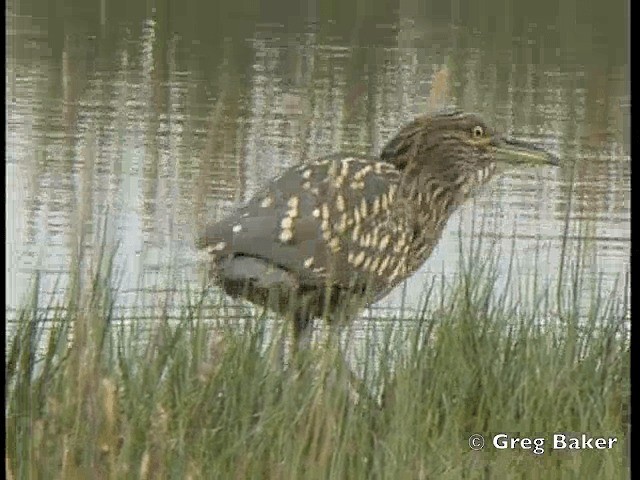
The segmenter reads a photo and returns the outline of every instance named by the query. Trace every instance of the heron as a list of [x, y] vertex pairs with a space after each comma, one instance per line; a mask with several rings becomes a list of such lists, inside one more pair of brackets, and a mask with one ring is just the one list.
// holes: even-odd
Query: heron
[[558, 165], [558, 158], [534, 144], [502, 135], [475, 113], [449, 111], [419, 116], [404, 126], [384, 147], [378, 157], [333, 154], [287, 169], [245, 204], [221, 220], [206, 227], [197, 245], [210, 254], [211, 279], [230, 296], [243, 299], [281, 314], [293, 323], [294, 347], [306, 336], [314, 319], [323, 318], [332, 323], [345, 324], [364, 308], [383, 298], [396, 286], [414, 274], [430, 256], [453, 212], [484, 185], [509, 167], [549, 165]]

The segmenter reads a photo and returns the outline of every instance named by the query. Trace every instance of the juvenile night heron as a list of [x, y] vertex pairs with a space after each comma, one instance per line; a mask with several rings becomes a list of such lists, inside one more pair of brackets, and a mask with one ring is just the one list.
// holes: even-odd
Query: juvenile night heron
[[292, 320], [296, 343], [315, 317], [324, 317], [331, 321], [346, 321], [364, 307], [382, 298], [401, 282], [413, 274], [427, 259], [436, 245], [451, 214], [480, 186], [486, 183], [506, 165], [558, 164], [555, 158], [532, 145], [500, 136], [475, 113], [450, 112], [419, 117], [404, 127], [384, 148], [379, 158], [334, 155], [288, 169], [239, 210], [207, 228], [197, 244], [212, 255], [212, 278], [230, 296], [243, 298], [276, 311]]

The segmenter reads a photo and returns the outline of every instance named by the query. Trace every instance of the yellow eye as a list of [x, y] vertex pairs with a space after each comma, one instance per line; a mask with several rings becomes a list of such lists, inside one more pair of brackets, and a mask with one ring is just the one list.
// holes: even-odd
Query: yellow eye
[[472, 129], [472, 134], [474, 138], [479, 138], [483, 136], [484, 134], [484, 130], [479, 124]]

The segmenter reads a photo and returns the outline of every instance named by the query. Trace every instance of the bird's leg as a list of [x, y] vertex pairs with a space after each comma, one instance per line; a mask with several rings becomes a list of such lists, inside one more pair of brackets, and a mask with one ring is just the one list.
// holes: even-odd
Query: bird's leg
[[304, 315], [298, 314], [294, 320], [293, 342], [292, 351], [294, 356], [298, 354], [299, 352], [309, 348], [311, 341], [311, 321]]
[[301, 308], [296, 311], [293, 317], [293, 336], [291, 348], [291, 360], [300, 371], [304, 363], [305, 354], [309, 353], [309, 348], [311, 344], [312, 336], [312, 330], [311, 326], [312, 320], [304, 308]]
[[[295, 354], [295, 348], [290, 348], [287, 356], [287, 340], [288, 326], [291, 319], [295, 319], [295, 309], [284, 312], [282, 320], [285, 322], [280, 322], [278, 326], [274, 326], [274, 335], [272, 342], [277, 342], [277, 345], [273, 343], [272, 353], [273, 357], [277, 357], [276, 362], [283, 373], [287, 367], [291, 362]], [[269, 297], [265, 303], [264, 312], [269, 310], [278, 311], [278, 306], [281, 302], [281, 294], [283, 293], [274, 288], [269, 291]], [[296, 322], [294, 320], [294, 337], [296, 334]]]
[[373, 397], [364, 380], [358, 376], [351, 367], [348, 360], [349, 336], [345, 345], [342, 344], [342, 334], [345, 328], [350, 328], [352, 327], [342, 320], [334, 323], [330, 330], [331, 342], [337, 342], [336, 346], [338, 350], [338, 356], [341, 364], [336, 367], [342, 369], [346, 374], [346, 383], [347, 393], [354, 403], [359, 403], [363, 400], [369, 400], [373, 401]]

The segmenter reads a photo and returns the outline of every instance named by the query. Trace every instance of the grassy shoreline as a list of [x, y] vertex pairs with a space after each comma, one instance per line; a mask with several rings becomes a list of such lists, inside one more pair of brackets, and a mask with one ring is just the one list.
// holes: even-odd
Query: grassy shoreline
[[[341, 350], [331, 336], [301, 354], [294, 367], [283, 368], [279, 361], [281, 336], [267, 335], [261, 317], [241, 327], [212, 329], [203, 312], [204, 291], [194, 303], [186, 299], [178, 323], [161, 314], [150, 329], [141, 330], [114, 317], [115, 296], [109, 266], [70, 296], [53, 327], [45, 326], [37, 311], [37, 285], [32, 301], [21, 310], [17, 328], [6, 340], [6, 468], [10, 478], [544, 478], [588, 477], [621, 478], [628, 477], [629, 343], [627, 325], [614, 301], [593, 290], [587, 317], [579, 319], [574, 289], [584, 288], [578, 278], [567, 291], [552, 294], [568, 301], [552, 312], [549, 292], [532, 295], [538, 300], [514, 303], [492, 295], [495, 278], [489, 263], [469, 262], [470, 266], [448, 293], [442, 309], [402, 320], [402, 334], [390, 328], [378, 335], [361, 373], [370, 395], [354, 397]], [[553, 434], [618, 438], [612, 449], [553, 449]], [[544, 438], [544, 452], [535, 456], [531, 448], [497, 449], [491, 439], [501, 432], [513, 437]], [[486, 444], [480, 452], [469, 448], [469, 436], [482, 433]]]

